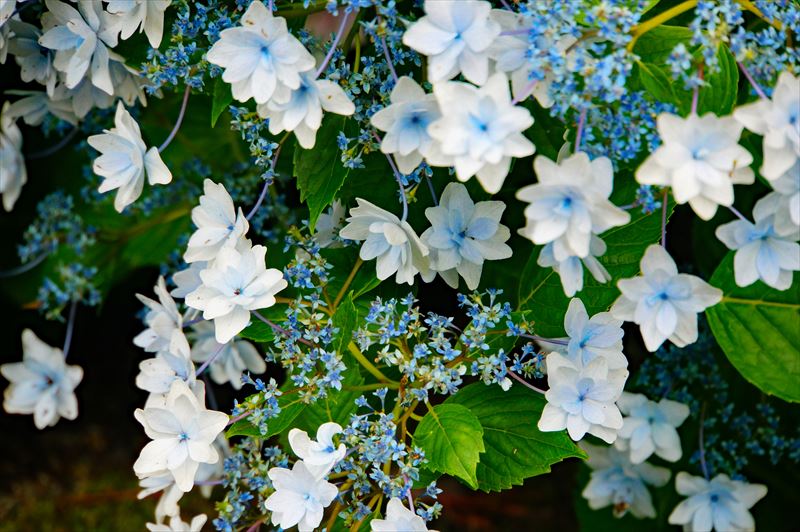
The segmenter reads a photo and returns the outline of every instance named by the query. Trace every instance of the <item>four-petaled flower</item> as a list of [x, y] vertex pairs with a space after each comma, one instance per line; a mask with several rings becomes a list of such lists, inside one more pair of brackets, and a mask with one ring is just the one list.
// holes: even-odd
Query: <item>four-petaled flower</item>
[[215, 183], [209, 179], [204, 179], [204, 193], [199, 200], [199, 205], [192, 209], [192, 220], [197, 229], [190, 238], [183, 259], [188, 263], [199, 261], [210, 261], [216, 258], [220, 249], [224, 247], [234, 247], [247, 232], [250, 226], [241, 209], [236, 210], [231, 197], [223, 185]]
[[622, 428], [619, 432], [619, 438], [615, 444], [620, 450], [629, 451], [631, 463], [638, 464], [644, 462], [653, 454], [669, 462], [675, 462], [682, 457], [681, 443], [676, 428], [684, 422], [690, 413], [687, 405], [663, 398], [657, 402], [649, 400], [645, 395], [624, 392], [617, 403], [624, 416]]
[[323, 479], [317, 477], [309, 471], [303, 461], [299, 460], [294, 465], [292, 469], [280, 468], [276, 467], [269, 470], [268, 475], [272, 481], [275, 491], [265, 500], [265, 508], [272, 513], [270, 522], [285, 530], [297, 525], [300, 532], [310, 532], [318, 527], [322, 520], [324, 509], [329, 506], [338, 493], [337, 487]]

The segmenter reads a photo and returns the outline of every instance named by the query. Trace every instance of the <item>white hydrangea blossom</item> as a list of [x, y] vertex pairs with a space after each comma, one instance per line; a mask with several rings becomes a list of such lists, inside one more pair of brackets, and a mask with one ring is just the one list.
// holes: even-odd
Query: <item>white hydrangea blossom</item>
[[3, 409], [10, 414], [33, 414], [35, 427], [40, 430], [56, 424], [61, 417], [72, 421], [78, 416], [78, 405], [74, 390], [82, 380], [83, 370], [80, 366], [66, 364], [62, 350], [48, 345], [41, 340], [29, 329], [25, 329], [22, 334], [22, 343], [23, 353], [21, 362], [4, 364], [0, 365], [0, 374], [11, 383], [4, 393]]
[[189, 524], [181, 520], [180, 515], [172, 516], [168, 525], [164, 524], [145, 523], [147, 528], [150, 532], [201, 532], [202, 528], [207, 520], [207, 516], [205, 514], [201, 514], [194, 517]]
[[102, 154], [93, 162], [93, 171], [105, 179], [97, 190], [102, 193], [117, 189], [114, 205], [117, 212], [122, 212], [124, 208], [134, 202], [142, 193], [145, 175], [150, 185], [166, 184], [172, 181], [172, 174], [162, 160], [157, 147], [147, 148], [142, 138], [138, 124], [119, 101], [115, 115], [115, 127], [101, 134], [88, 137], [87, 143]]
[[510, 230], [499, 222], [506, 205], [500, 201], [486, 201], [473, 203], [465, 186], [459, 183], [449, 183], [443, 192], [438, 206], [426, 208], [425, 214], [432, 225], [421, 236], [421, 240], [430, 250], [430, 268], [441, 275], [444, 280], [453, 288], [457, 288], [459, 275], [464, 278], [469, 289], [474, 291], [479, 285], [484, 260], [499, 260], [508, 258], [513, 254], [511, 249], [505, 242], [510, 238]]
[[590, 509], [597, 510], [611, 505], [614, 516], [619, 518], [628, 513], [639, 519], [657, 517], [647, 485], [658, 487], [664, 486], [669, 480], [671, 473], [668, 469], [646, 463], [634, 464], [629, 461], [628, 454], [612, 447], [602, 447], [581, 442], [581, 446], [588, 454], [587, 464], [593, 470], [589, 482], [582, 492], [582, 496], [587, 499]]
[[547, 402], [537, 426], [543, 432], [559, 431], [566, 428], [570, 437], [576, 441], [580, 440], [588, 433], [600, 438], [608, 443], [613, 443], [617, 437], [617, 432], [623, 425], [622, 415], [615, 403], [622, 392], [628, 374], [627, 370], [618, 370], [610, 371], [608, 362], [604, 356], [595, 358], [585, 365], [581, 359], [572, 360], [556, 352], [547, 355], [546, 360], [547, 375], [549, 387], [545, 395]]
[[326, 212], [320, 214], [317, 220], [315, 227], [314, 239], [321, 248], [335, 248], [342, 247], [342, 243], [337, 237], [347, 215], [346, 210], [340, 199], [336, 198]]
[[257, 105], [258, 114], [263, 118], [269, 119], [269, 133], [276, 134], [285, 131], [292, 131], [303, 148], [310, 149], [314, 147], [316, 140], [316, 134], [322, 122], [323, 111], [346, 116], [352, 115], [355, 111], [355, 107], [344, 91], [337, 83], [327, 80], [315, 79], [314, 72], [310, 71], [300, 74], [300, 85], [295, 89], [291, 90], [289, 98], [285, 101], [280, 101], [273, 99], [264, 104]]
[[774, 229], [780, 236], [789, 236], [793, 240], [800, 238], [800, 158], [784, 175], [770, 183], [774, 191], [761, 200], [765, 202], [772, 201], [776, 203], [775, 208]]
[[173, 274], [172, 281], [176, 286], [169, 294], [176, 298], [184, 298], [190, 293], [197, 289], [202, 283], [199, 273], [208, 267], [208, 261], [198, 261], [190, 263], [188, 267]]
[[216, 260], [199, 274], [203, 284], [185, 297], [187, 306], [203, 311], [203, 319], [214, 320], [216, 342], [227, 343], [250, 323], [250, 310], [258, 310], [272, 306], [276, 303], [275, 294], [289, 286], [281, 271], [274, 268], [267, 269], [265, 259], [267, 248], [257, 244], [250, 249], [223, 248], [219, 250]]
[[20, 2], [24, 0], [3, 0], [0, 4], [0, 27], [3, 27], [7, 21], [11, 18], [17, 8], [17, 2]]
[[228, 424], [228, 416], [224, 413], [205, 409], [188, 385], [180, 380], [174, 380], [162, 406], [152, 406], [136, 410], [134, 416], [141, 423], [148, 437], [153, 440], [144, 447], [134, 465], [134, 471], [141, 479], [167, 470], [172, 474], [179, 489], [185, 493], [191, 490], [200, 463], [215, 464], [219, 459], [219, 454], [212, 443]]
[[109, 0], [107, 7], [108, 12], [116, 16], [109, 22], [121, 32], [120, 39], [125, 40], [131, 37], [138, 27], [140, 33], [144, 31], [150, 44], [154, 48], [159, 48], [163, 35], [164, 13], [172, 0]]
[[769, 197], [760, 199], [755, 205], [753, 211], [755, 223], [740, 219], [718, 226], [715, 234], [729, 249], [736, 250], [734, 257], [734, 276], [737, 286], [748, 286], [759, 280], [778, 290], [787, 290], [792, 284], [793, 272], [800, 270], [800, 244], [791, 241], [789, 237], [780, 236], [775, 229], [778, 202]]
[[254, 345], [245, 340], [234, 340], [222, 345], [216, 341], [214, 326], [210, 322], [202, 321], [193, 325], [193, 331], [190, 335], [194, 343], [191, 349], [191, 361], [201, 364], [214, 357], [213, 361], [208, 368], [211, 379], [217, 384], [230, 383], [233, 388], [239, 390], [242, 386], [242, 376], [245, 371], [255, 374], [263, 374], [267, 368], [265, 361]]
[[134, 338], [134, 344], [148, 352], [154, 352], [168, 349], [173, 339], [173, 333], [177, 332], [182, 335], [183, 317], [173, 299], [167, 290], [164, 277], [160, 276], [154, 289], [158, 302], [140, 294], [136, 295], [139, 300], [149, 308], [144, 320], [147, 328]]
[[143, 360], [139, 365], [140, 371], [135, 381], [137, 387], [152, 394], [163, 395], [169, 393], [172, 383], [176, 380], [181, 380], [193, 388], [195, 381], [195, 367], [190, 358], [190, 347], [188, 341], [181, 331], [174, 331], [172, 335], [172, 341], [167, 349], [160, 350], [154, 358]]
[[652, 401], [642, 394], [624, 392], [617, 402], [621, 412], [625, 415], [616, 445], [618, 449], [628, 452], [632, 463], [639, 464], [645, 461], [653, 454], [669, 462], [676, 462], [682, 457], [682, 450], [679, 436], [676, 429], [686, 420], [690, 412], [688, 406], [682, 403], [662, 398], [659, 402]]
[[317, 428], [316, 441], [311, 439], [305, 431], [295, 428], [291, 429], [288, 434], [288, 439], [293, 452], [302, 460], [309, 472], [319, 479], [326, 476], [336, 464], [344, 458], [347, 449], [342, 442], [337, 447], [333, 441], [333, 437], [342, 432], [342, 428], [339, 424], [332, 422], [325, 422]]
[[7, 113], [11, 102], [6, 102], [0, 112], [0, 159], [2, 163], [0, 167], [0, 192], [4, 208], [8, 213], [12, 210], [21, 192], [23, 186], [27, 181], [27, 172], [22, 152], [23, 138], [14, 118]]
[[67, 88], [73, 89], [86, 77], [91, 84], [109, 95], [114, 95], [114, 89], [109, 68], [109, 49], [117, 45], [117, 37], [110, 23], [110, 15], [102, 9], [102, 2], [82, 1], [78, 3], [77, 9], [66, 3], [59, 0], [45, 0], [48, 11], [42, 16], [43, 34], [38, 41], [44, 47], [55, 50], [54, 67], [63, 74], [63, 81]]
[[22, 97], [10, 104], [6, 112], [7, 115], [13, 120], [20, 118], [29, 126], [40, 126], [48, 113], [73, 125], [77, 125], [78, 119], [74, 113], [69, 99], [54, 99], [48, 96], [46, 92], [42, 91], [15, 91], [12, 93]]
[[384, 280], [394, 274], [397, 284], [412, 284], [416, 274], [428, 269], [427, 259], [429, 252], [408, 222], [400, 220], [393, 214], [361, 198], [357, 198], [358, 206], [350, 210], [350, 217], [346, 219], [348, 223], [339, 233], [342, 238], [358, 241], [364, 241], [359, 256], [364, 260], [376, 259], [376, 271], [378, 279]]
[[489, 61], [488, 48], [501, 32], [500, 25], [490, 17], [491, 3], [480, 0], [461, 0], [457, 2], [436, 0], [425, 0], [424, 5], [425, 15], [409, 26], [403, 36], [403, 44], [428, 57], [428, 78], [431, 83], [436, 83], [451, 79], [460, 73], [469, 81], [477, 85], [486, 83], [489, 73]]
[[310, 70], [315, 66], [315, 59], [295, 37], [289, 33], [285, 18], [275, 17], [260, 0], [252, 2], [241, 18], [241, 26], [222, 30], [220, 38], [205, 55], [208, 61], [224, 69], [222, 79], [231, 85], [232, 95], [237, 101], [245, 102], [252, 98], [259, 104], [264, 104], [273, 99], [277, 102], [286, 102], [290, 97], [290, 91], [298, 89], [301, 84], [300, 73]]
[[209, 179], [204, 179], [204, 193], [199, 200], [199, 205], [192, 209], [192, 220], [197, 228], [190, 238], [183, 259], [188, 263], [199, 261], [210, 261], [215, 259], [221, 249], [225, 247], [235, 247], [249, 229], [249, 224], [241, 209], [236, 210], [231, 197], [223, 185], [215, 183]]
[[13, 39], [9, 42], [8, 49], [15, 59], [20, 68], [20, 78], [25, 82], [35, 81], [45, 86], [48, 95], [52, 96], [58, 79], [57, 72], [53, 64], [53, 57], [49, 50], [39, 44], [39, 39], [42, 34], [41, 30], [35, 26], [19, 20], [13, 19], [8, 22], [9, 27], [13, 33]]
[[622, 339], [624, 335], [622, 328], [622, 320], [615, 319], [609, 312], [601, 312], [589, 317], [583, 302], [577, 298], [573, 298], [570, 302], [564, 320], [564, 327], [568, 337], [568, 342], [566, 346], [560, 346], [563, 354], [573, 361], [580, 361], [585, 365], [597, 358], [606, 358], [609, 370], [623, 370], [627, 368], [628, 362], [623, 352], [623, 346]]
[[779, 178], [796, 164], [800, 155], [800, 78], [785, 70], [780, 74], [771, 99], [763, 99], [737, 108], [733, 115], [738, 122], [750, 131], [763, 136], [763, 163], [759, 171], [767, 180], [772, 181]]
[[760, 484], [750, 484], [744, 481], [732, 480], [725, 474], [719, 474], [709, 481], [701, 477], [692, 476], [684, 472], [679, 472], [675, 478], [676, 491], [687, 498], [677, 505], [668, 518], [669, 524], [682, 525], [687, 532], [709, 532], [713, 530], [720, 532], [748, 532], [755, 531], [755, 521], [748, 510], [767, 494], [767, 487]]
[[698, 277], [687, 274], [680, 274], [672, 258], [663, 247], [653, 244], [647, 248], [641, 262], [642, 276], [618, 280], [618, 286], [622, 293], [611, 308], [612, 315], [618, 319], [638, 323], [647, 349], [654, 352], [668, 339], [678, 347], [683, 347], [696, 341], [698, 336], [697, 314], [705, 309], [718, 303], [722, 297], [722, 291], [710, 285]]
[[291, 469], [274, 467], [268, 471], [268, 476], [272, 481], [275, 491], [265, 500], [265, 508], [271, 512], [271, 523], [285, 530], [297, 525], [299, 532], [310, 532], [318, 527], [321, 523], [325, 508], [330, 505], [338, 493], [337, 487], [323, 479], [315, 477], [307, 468], [302, 460], [298, 460]]
[[714, 216], [719, 205], [732, 206], [734, 197], [733, 184], [752, 184], [755, 178], [753, 171], [749, 166], [753, 160], [752, 155], [738, 143], [743, 127], [732, 117], [718, 117], [710, 112], [701, 117], [693, 113], [685, 118], [667, 113], [663, 113], [657, 117], [657, 127], [662, 143], [642, 164], [636, 171], [636, 179], [640, 184], [671, 187], [673, 197], [678, 204], [688, 203], [700, 218], [707, 221]]
[[385, 519], [371, 519], [370, 524], [372, 532], [436, 532], [438, 531], [428, 529], [425, 520], [413, 511], [405, 507], [402, 501], [397, 497], [391, 497], [387, 505]]
[[434, 91], [442, 116], [429, 125], [428, 132], [439, 144], [444, 155], [451, 158], [458, 180], [466, 181], [474, 175], [486, 191], [493, 194], [499, 191], [509, 171], [512, 157], [525, 157], [534, 153], [535, 147], [522, 133], [533, 124], [533, 119], [527, 109], [514, 105], [510, 97], [508, 80], [504, 73], [496, 73], [489, 78], [484, 85], [478, 88], [466, 83], [450, 81], [434, 84]]
[[589, 256], [593, 235], [601, 233], [613, 227], [624, 225], [630, 221], [630, 214], [617, 207], [608, 200], [613, 188], [613, 165], [606, 156], [591, 160], [585, 152], [578, 152], [557, 163], [543, 156], [534, 159], [534, 170], [538, 179], [538, 183], [521, 188], [516, 195], [518, 199], [530, 203], [524, 210], [527, 225], [518, 232], [536, 244], [546, 244], [553, 242], [552, 252], [555, 261], [560, 262], [574, 256], [582, 259]]
[[390, 104], [377, 112], [370, 119], [371, 125], [386, 133], [381, 142], [381, 151], [386, 154], [392, 154], [400, 171], [404, 174], [411, 174], [425, 158], [431, 165], [444, 166], [449, 164], [449, 159], [442, 154], [439, 144], [433, 140], [428, 131], [428, 126], [442, 116], [434, 94], [428, 94], [409, 76], [401, 76], [390, 93]]
[[584, 288], [584, 267], [588, 270], [594, 279], [600, 283], [606, 283], [611, 280], [610, 274], [597, 258], [605, 254], [607, 248], [605, 242], [596, 235], [592, 235], [589, 248], [589, 254], [585, 257], [571, 256], [559, 261], [555, 259], [554, 249], [555, 243], [551, 242], [543, 246], [537, 259], [537, 265], [544, 267], [551, 267], [558, 274], [566, 296], [571, 297]]

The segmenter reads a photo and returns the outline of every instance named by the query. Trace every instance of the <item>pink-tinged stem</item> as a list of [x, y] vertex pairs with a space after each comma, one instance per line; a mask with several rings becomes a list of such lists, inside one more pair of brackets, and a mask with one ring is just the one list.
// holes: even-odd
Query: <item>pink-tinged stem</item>
[[69, 313], [66, 332], [65, 337], [64, 345], [62, 350], [64, 358], [66, 359], [70, 349], [73, 335], [76, 312], [78, 301], [72, 301]]
[[184, 117], [188, 102], [188, 98], [191, 91], [191, 87], [187, 85], [184, 94], [178, 117], [172, 130], [164, 142], [158, 148], [159, 153], [166, 149], [176, 135], [181, 126]]
[[217, 350], [198, 368], [196, 372], [196, 376], [200, 376], [207, 367], [216, 359], [227, 344], [221, 344]]
[[755, 80], [752, 75], [742, 62], [737, 62], [740, 69], [753, 88], [760, 98], [764, 99], [768, 99], [768, 97], [760, 86]]
[[583, 108], [580, 113], [577, 129], [575, 141], [575, 152], [577, 153], [580, 149], [582, 138], [583, 131], [585, 124], [587, 111], [586, 108]]
[[350, 13], [345, 12], [340, 23], [338, 30], [324, 59], [321, 65], [314, 76], [318, 77], [325, 71], [339, 42], [343, 33], [350, 15]]
[[529, 383], [515, 373], [508, 369], [509, 376], [530, 389], [537, 392], [541, 394], [545, 394], [545, 391]]
[[662, 207], [662, 228], [661, 243], [662, 247], [666, 248], [666, 235], [667, 215], [668, 195], [668, 191], [665, 187], [663, 194]]

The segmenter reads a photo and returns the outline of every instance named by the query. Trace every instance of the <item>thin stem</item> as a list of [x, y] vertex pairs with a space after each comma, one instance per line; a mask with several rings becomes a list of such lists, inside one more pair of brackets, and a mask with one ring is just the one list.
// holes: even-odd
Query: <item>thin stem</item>
[[349, 386], [346, 385], [342, 387], [342, 390], [347, 391], [372, 391], [381, 389], [385, 388], [392, 389], [399, 389], [399, 383], [394, 383], [380, 382], [378, 383], [373, 383], [361, 385], [357, 385]]
[[[263, 316], [256, 310], [251, 310], [251, 313], [257, 317], [260, 320], [269, 326], [275, 331], [285, 336], [290, 337], [292, 336], [291, 332], [276, 324], [271, 321]], [[313, 343], [301, 337], [297, 339], [297, 341], [313, 348], [314, 344]]]
[[502, 31], [499, 36], [510, 36], [525, 35], [531, 32], [531, 28], [521, 28], [521, 29]]
[[164, 142], [158, 148], [159, 153], [164, 151], [175, 137], [181, 125], [184, 118], [189, 96], [191, 91], [191, 87], [187, 85], [184, 94], [180, 110], [175, 124], [172, 130]]
[[236, 416], [231, 418], [226, 426], [229, 426], [249, 416], [251, 412], [247, 411]]
[[73, 335], [76, 312], [78, 301], [73, 300], [70, 308], [67, 325], [66, 331], [65, 338], [62, 350], [64, 358], [66, 359], [70, 349]]
[[662, 226], [661, 243], [662, 247], [666, 248], [666, 236], [667, 214], [668, 195], [668, 191], [665, 187], [663, 194], [662, 205], [662, 218], [661, 222]]
[[226, 342], [225, 344], [221, 344], [218, 348], [196, 371], [196, 377], [201, 375], [206, 368], [212, 363], [213, 363], [222, 351], [227, 344]]
[[583, 131], [585, 124], [587, 111], [585, 107], [580, 112], [575, 141], [575, 153], [579, 152], [580, 150], [581, 143]]
[[46, 149], [25, 155], [25, 158], [29, 160], [44, 158], [54, 154], [64, 147], [75, 137], [79, 130], [77, 126], [72, 129], [56, 144]]
[[338, 30], [324, 59], [321, 65], [314, 76], [319, 77], [324, 72], [327, 67], [338, 44], [341, 38], [350, 15], [351, 13], [345, 12], [340, 23]]
[[[699, 100], [699, 95], [700, 85], [698, 85], [694, 88], [693, 92], [691, 106], [691, 114], [696, 114], [697, 112]], [[701, 63], [698, 68], [698, 73], [701, 81], [703, 77], [704, 67], [702, 63]]]
[[743, 221], [750, 223], [750, 221], [738, 211], [735, 207], [729, 205], [728, 209], [738, 218]]
[[363, 263], [363, 261], [359, 256], [356, 262], [350, 272], [343, 285], [339, 291], [332, 305], [334, 311], [338, 306], [352, 282], [359, 269]]
[[545, 342], [558, 345], [567, 345], [570, 343], [566, 340], [556, 339], [552, 339], [543, 337], [536, 335], [526, 334], [522, 334], [521, 337], [535, 340], [536, 341]]
[[439, 201], [436, 194], [432, 181], [430, 177], [426, 175], [425, 177], [434, 205], [438, 206], [439, 205]]
[[4, 271], [0, 271], [0, 278], [6, 278], [15, 276], [29, 271], [33, 269], [44, 261], [50, 254], [50, 252], [45, 252], [27, 263], [11, 269]]
[[500, 0], [500, 2], [506, 10], [511, 11], [513, 11], [512, 7], [510, 6], [506, 0]]
[[[255, 204], [246, 217], [249, 222], [257, 212], [266, 196], [271, 180], [265, 178], [262, 190]], [[286, 140], [288, 138], [289, 132], [287, 132], [279, 143], [271, 162], [271, 168], [276, 175], [275, 169], [279, 155]]]
[[671, 8], [652, 18], [633, 27], [631, 32], [632, 38], [626, 48], [629, 52], [633, 51], [636, 42], [641, 35], [659, 26], [669, 20], [685, 12], [694, 8], [697, 4], [699, 0], [688, 0]]
[[399, 384], [385, 376], [381, 371], [364, 356], [354, 342], [350, 341], [348, 345], [348, 349], [350, 352], [363, 367], [380, 381], [386, 383], [392, 383]]
[[[413, 499], [411, 491], [411, 489], [410, 488], [407, 492], [407, 499], [411, 512], [414, 512], [414, 508], [415, 508]], [[404, 479], [407, 484], [408, 482], [408, 478], [404, 475]]]
[[530, 389], [537, 392], [541, 394], [545, 394], [545, 391], [529, 383], [515, 373], [508, 369], [509, 376]]
[[511, 104], [515, 105], [529, 97], [539, 80], [533, 79], [525, 86], [519, 94], [512, 99]]
[[386, 59], [388, 67], [393, 78], [396, 84], [398, 80], [398, 76], [395, 69], [393, 65], [392, 59], [388, 48], [386, 40], [384, 35], [381, 35], [381, 43], [384, 55]]
[[706, 403], [704, 402], [701, 408], [700, 420], [698, 437], [699, 451], [699, 457], [701, 469], [704, 476], [708, 481], [709, 478], [709, 474], [705, 458], [704, 439], [704, 420], [706, 407]]
[[194, 484], [196, 486], [214, 486], [223, 484], [223, 480], [219, 479], [217, 480], [199, 481], [195, 481]]
[[[401, 174], [393, 159], [390, 154], [385, 154], [390, 166], [392, 169], [400, 190], [402, 199], [403, 211], [401, 221], [406, 221], [408, 213], [408, 206], [405, 188], [402, 182]], [[381, 137], [373, 131], [372, 134], [379, 144], [382, 142]]]
[[752, 87], [759, 97], [768, 101], [768, 97], [760, 86], [755, 80], [752, 75], [742, 62], [737, 62], [740, 69]]

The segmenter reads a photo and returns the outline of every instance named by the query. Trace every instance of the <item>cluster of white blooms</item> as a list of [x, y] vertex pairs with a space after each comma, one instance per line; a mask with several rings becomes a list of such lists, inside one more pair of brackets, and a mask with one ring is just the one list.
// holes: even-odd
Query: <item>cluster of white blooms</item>
[[265, 501], [265, 508], [271, 512], [271, 523], [285, 530], [296, 525], [300, 532], [309, 532], [316, 529], [321, 523], [325, 507], [330, 505], [338, 493], [338, 488], [324, 479], [334, 466], [345, 457], [346, 451], [344, 444], [335, 445], [333, 437], [342, 432], [342, 426], [329, 421], [319, 426], [316, 440], [312, 440], [304, 430], [292, 429], [288, 435], [291, 448], [298, 458], [291, 469], [276, 467], [269, 469], [268, 474], [275, 490]]
[[546, 432], [566, 429], [573, 440], [579, 441], [588, 433], [612, 444], [616, 439], [618, 431], [623, 428], [623, 419], [616, 402], [621, 396], [628, 375], [627, 360], [622, 351], [622, 336], [621, 321], [615, 320], [607, 313], [600, 313], [590, 318], [582, 302], [578, 299], [572, 299], [565, 319], [565, 329], [570, 337], [566, 345], [549, 344], [545, 347], [559, 348], [546, 356], [547, 377], [549, 388], [544, 397], [548, 400], [538, 424], [539, 429]]
[[620, 438], [615, 442], [616, 447], [623, 451], [629, 451], [631, 463], [638, 464], [644, 462], [653, 454], [669, 462], [676, 462], [682, 457], [682, 451], [680, 441], [676, 428], [682, 424], [689, 415], [689, 408], [685, 404], [665, 399], [655, 402], [643, 395], [624, 392], [617, 402], [622, 413], [626, 416], [623, 420], [623, 426], [619, 433]]
[[680, 348], [696, 341], [698, 337], [697, 314], [719, 302], [722, 297], [722, 291], [710, 285], [698, 277], [692, 275], [679, 273], [674, 261], [667, 251], [661, 246], [654, 244], [648, 247], [641, 261], [641, 276], [617, 281], [621, 294], [611, 308], [611, 312], [616, 318], [638, 324], [646, 347], [650, 351], [656, 351], [667, 339]]
[[35, 426], [40, 429], [55, 425], [61, 417], [74, 421], [78, 414], [78, 405], [74, 390], [82, 380], [83, 372], [82, 367], [66, 365], [63, 350], [46, 345], [30, 329], [25, 329], [22, 334], [23, 357], [21, 362], [0, 365], [0, 374], [11, 383], [4, 393], [3, 409], [10, 414], [33, 414]]

